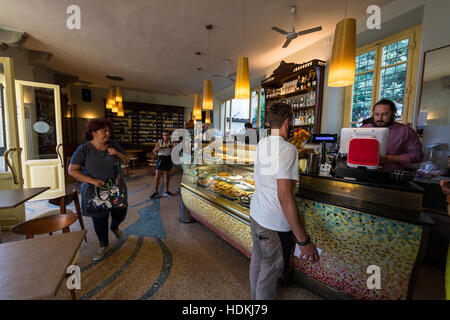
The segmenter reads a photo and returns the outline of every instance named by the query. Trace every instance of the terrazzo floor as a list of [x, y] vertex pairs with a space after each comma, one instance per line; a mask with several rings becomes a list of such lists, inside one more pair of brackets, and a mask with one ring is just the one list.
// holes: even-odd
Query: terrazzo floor
[[[249, 272], [249, 260], [207, 228], [196, 222], [187, 224], [179, 222], [180, 195], [153, 200], [148, 197], [153, 191], [152, 187], [154, 176], [149, 176], [147, 169], [134, 169], [127, 180], [129, 195], [129, 209], [125, 220], [120, 227], [124, 232], [126, 238], [118, 241], [111, 232], [108, 252], [102, 260], [93, 263], [92, 258], [98, 247], [98, 241], [90, 218], [85, 217], [84, 221], [87, 231], [87, 242], [82, 242], [78, 264], [81, 268], [81, 290], [77, 290], [77, 299], [110, 299], [133, 300], [145, 299], [202, 300], [241, 300], [250, 298]], [[425, 264], [419, 271], [419, 278], [414, 298], [419, 299], [443, 299], [443, 285], [439, 284], [444, 275], [438, 268]], [[321, 300], [322, 298], [301, 286], [292, 283], [288, 288], [280, 288], [278, 299], [287, 300]], [[28, 219], [50, 208], [55, 209], [44, 200], [26, 203]], [[180, 172], [173, 172], [170, 182], [170, 190], [175, 194], [180, 185], [181, 177]], [[2, 231], [3, 242], [25, 239], [22, 236]], [[70, 299], [68, 291], [63, 283], [54, 300]], [[71, 226], [71, 230], [80, 230], [80, 225], [76, 222]], [[65, 191], [72, 191], [74, 184], [69, 182]]]

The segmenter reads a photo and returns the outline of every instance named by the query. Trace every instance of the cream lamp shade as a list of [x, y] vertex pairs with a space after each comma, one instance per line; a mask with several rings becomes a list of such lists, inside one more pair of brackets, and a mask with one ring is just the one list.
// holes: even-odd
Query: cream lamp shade
[[250, 99], [250, 91], [249, 68], [249, 64], [248, 57], [240, 57], [238, 60], [238, 65], [236, 74], [235, 91], [235, 99]]
[[348, 18], [339, 22], [336, 26], [335, 34], [332, 53], [329, 71], [328, 82], [328, 87], [345, 87], [353, 84], [355, 79], [356, 46], [356, 20], [352, 18]]
[[120, 87], [116, 87], [116, 90], [115, 101], [119, 103], [123, 102], [123, 98], [122, 93]]
[[118, 113], [119, 109], [119, 108], [118, 104], [114, 104], [111, 110], [113, 113]]
[[205, 124], [209, 124], [211, 123], [210, 116], [210, 111], [206, 111], [205, 114], [206, 112], [205, 119]]
[[202, 120], [202, 116], [201, 113], [199, 114], [195, 114], [194, 117], [195, 120]]
[[108, 100], [106, 103], [106, 109], [113, 109], [113, 105], [108, 103]]
[[212, 86], [212, 82], [209, 80], [204, 80], [203, 96], [202, 107], [203, 110], [213, 110], [213, 105]]
[[195, 116], [200, 114], [201, 116], [201, 98], [200, 94], [195, 94], [194, 97], [193, 115], [195, 118]]
[[108, 97], [107, 99], [107, 103], [114, 106], [116, 102], [116, 100], [113, 88], [111, 87], [109, 91]]

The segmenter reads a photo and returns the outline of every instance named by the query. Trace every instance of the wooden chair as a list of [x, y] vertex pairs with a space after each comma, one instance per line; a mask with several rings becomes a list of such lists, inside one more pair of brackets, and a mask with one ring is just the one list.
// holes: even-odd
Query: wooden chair
[[[45, 216], [29, 220], [19, 224], [11, 228], [11, 231], [15, 233], [20, 234], [26, 235], [26, 239], [32, 239], [36, 235], [44, 234], [49, 233], [51, 236], [53, 232], [61, 230], [65, 233], [70, 232], [70, 225], [74, 223], [78, 219], [77, 215], [70, 213], [66, 213], [64, 214], [57, 214]], [[74, 301], [76, 298], [75, 288], [70, 290], [71, 297]], [[76, 264], [79, 258], [79, 251], [78, 251], [72, 263], [72, 264]], [[66, 274], [66, 279], [68, 276]]]
[[[75, 214], [72, 210], [66, 208], [70, 203], [74, 202], [75, 207], [76, 211], [76, 216], [77, 216], [82, 230], [85, 230], [85, 228], [81, 211], [79, 199], [77, 191], [73, 190], [72, 192], [60, 197], [48, 200], [50, 204], [61, 207], [59, 209], [51, 210], [38, 215], [33, 219], [47, 216], [61, 214]], [[85, 239], [86, 243], [87, 241], [86, 237]]]

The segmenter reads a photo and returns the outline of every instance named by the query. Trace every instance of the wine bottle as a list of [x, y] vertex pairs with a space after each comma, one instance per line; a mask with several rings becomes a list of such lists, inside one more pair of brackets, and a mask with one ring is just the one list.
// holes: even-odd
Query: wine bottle
[[298, 76], [298, 82], [297, 80], [296, 90], [299, 91], [301, 87], [301, 78], [302, 77]]
[[311, 76], [311, 72], [308, 76], [307, 83], [307, 88], [310, 88], [311, 86], [311, 79], [312, 81]]
[[314, 72], [312, 83], [312, 86], [316, 86], [317, 84], [317, 74], [318, 73]]

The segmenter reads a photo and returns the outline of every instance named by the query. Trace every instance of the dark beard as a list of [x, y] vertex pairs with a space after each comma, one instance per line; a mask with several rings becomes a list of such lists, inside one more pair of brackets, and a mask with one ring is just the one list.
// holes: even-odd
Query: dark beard
[[392, 125], [394, 123], [395, 119], [393, 118], [391, 118], [389, 122], [385, 123], [380, 121], [376, 122], [374, 121], [373, 123], [374, 127], [388, 127]]

